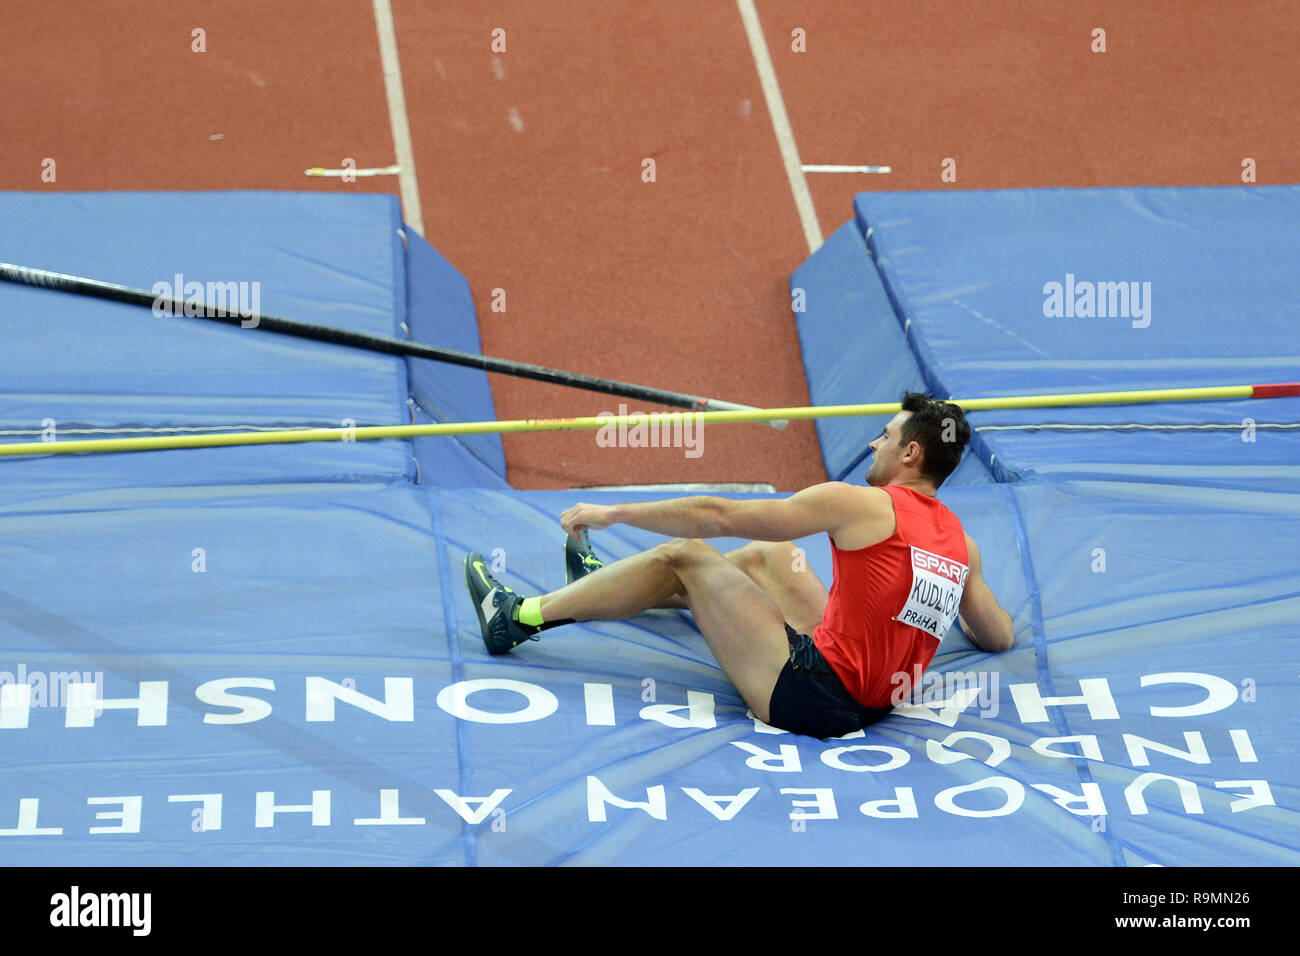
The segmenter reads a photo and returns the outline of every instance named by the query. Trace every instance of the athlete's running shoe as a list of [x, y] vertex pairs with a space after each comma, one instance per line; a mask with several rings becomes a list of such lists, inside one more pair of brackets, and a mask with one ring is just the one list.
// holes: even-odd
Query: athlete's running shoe
[[566, 536], [565, 550], [566, 572], [566, 583], [571, 583], [605, 566], [603, 562], [596, 556], [588, 541], [588, 534], [585, 530], [580, 533], [580, 541], [571, 536]]
[[527, 640], [539, 640], [534, 629], [525, 627], [515, 620], [516, 607], [524, 598], [497, 581], [488, 571], [482, 553], [472, 551], [465, 559], [466, 584], [477, 613], [484, 642], [490, 654], [503, 654]]

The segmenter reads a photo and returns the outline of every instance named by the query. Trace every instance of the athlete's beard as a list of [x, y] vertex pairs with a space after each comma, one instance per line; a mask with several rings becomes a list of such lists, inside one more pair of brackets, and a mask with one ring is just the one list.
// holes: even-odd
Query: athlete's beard
[[879, 468], [879, 460], [873, 455], [872, 463], [866, 476], [866, 480], [867, 484], [873, 487], [882, 487], [885, 483]]

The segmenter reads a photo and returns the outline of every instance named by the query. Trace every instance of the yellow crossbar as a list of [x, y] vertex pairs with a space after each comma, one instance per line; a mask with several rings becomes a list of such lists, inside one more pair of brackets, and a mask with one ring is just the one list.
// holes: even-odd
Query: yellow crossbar
[[[28, 442], [0, 444], [0, 457], [60, 454], [110, 453], [188, 448], [324, 441], [356, 441], [392, 438], [570, 430], [588, 430], [691, 421], [694, 425], [704, 424], [846, 417], [896, 414], [900, 409], [899, 402], [729, 411], [645, 413], [622, 416], [599, 415], [586, 417], [341, 428], [207, 433], [85, 440]], [[1014, 396], [951, 401], [966, 411], [1059, 407], [1251, 398], [1254, 385]]]

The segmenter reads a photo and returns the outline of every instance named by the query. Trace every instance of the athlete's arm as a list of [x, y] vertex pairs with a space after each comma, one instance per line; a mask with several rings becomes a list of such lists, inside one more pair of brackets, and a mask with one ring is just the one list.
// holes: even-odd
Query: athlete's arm
[[561, 523], [571, 536], [584, 527], [596, 530], [617, 522], [670, 536], [699, 538], [720, 537], [741, 537], [756, 540], [787, 541], [826, 531], [834, 537], [839, 530], [877, 517], [893, 521], [892, 505], [885, 491], [878, 489], [864, 489], [840, 481], [815, 485], [784, 499], [729, 499], [712, 496], [696, 496], [660, 501], [606, 506], [579, 504], [562, 514]]
[[970, 569], [959, 609], [959, 619], [963, 629], [977, 646], [986, 651], [996, 653], [1011, 649], [1015, 643], [1011, 617], [998, 603], [982, 577], [980, 555], [973, 539], [966, 535]]
[[786, 541], [826, 532], [834, 539], [851, 528], [859, 538], [864, 530], [878, 540], [882, 540], [893, 532], [894, 518], [892, 502], [887, 492], [878, 488], [866, 488], [842, 482], [827, 482], [811, 486], [785, 499], [767, 499], [719, 500], [725, 502], [722, 518], [725, 535], [765, 541]]
[[694, 496], [682, 498], [630, 504], [602, 505], [578, 503], [561, 514], [561, 524], [567, 534], [576, 538], [583, 529], [598, 530], [614, 524], [622, 523], [676, 537], [707, 537], [720, 536], [723, 532], [716, 530], [720, 499], [709, 496]]

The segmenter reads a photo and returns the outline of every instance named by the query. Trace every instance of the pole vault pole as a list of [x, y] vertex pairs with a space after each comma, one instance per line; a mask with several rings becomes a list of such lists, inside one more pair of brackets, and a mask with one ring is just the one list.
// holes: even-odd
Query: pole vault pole
[[[608, 427], [669, 425], [762, 422], [895, 414], [901, 410], [901, 403], [866, 404], [684, 413], [653, 413], [649, 414], [416, 425], [365, 426], [351, 428], [283, 430], [256, 432], [223, 432], [126, 438], [0, 444], [0, 457], [58, 454], [109, 453], [187, 448], [331, 441], [354, 441], [412, 437], [575, 430], [597, 430]], [[1300, 396], [1300, 383], [1267, 384], [999, 397], [950, 401], [965, 411], [1140, 404], [1229, 399], [1253, 399]]]
[[[147, 307], [168, 316], [205, 319], [248, 328], [380, 353], [421, 358], [608, 394], [692, 411], [753, 410], [753, 406], [675, 392], [426, 344], [317, 324], [266, 314], [252, 315], [220, 305], [183, 300], [125, 286], [52, 271], [0, 262], [0, 280], [31, 286]], [[772, 427], [785, 427], [777, 420], [771, 420]]]

